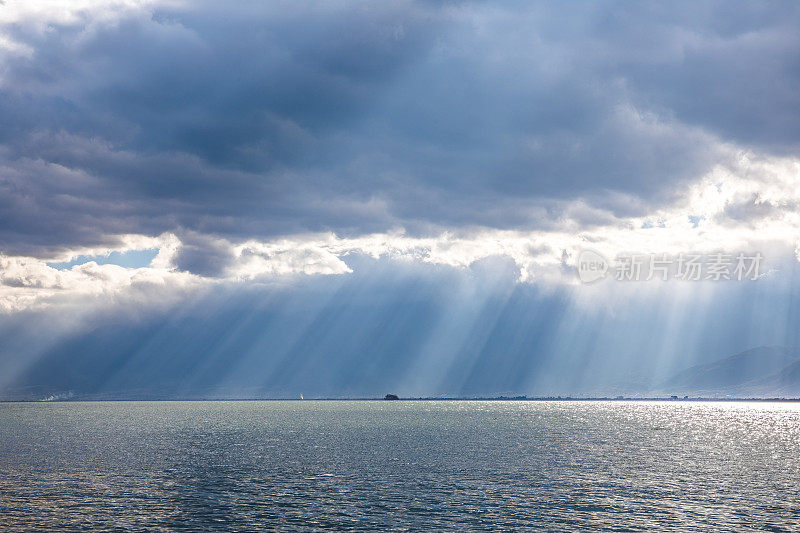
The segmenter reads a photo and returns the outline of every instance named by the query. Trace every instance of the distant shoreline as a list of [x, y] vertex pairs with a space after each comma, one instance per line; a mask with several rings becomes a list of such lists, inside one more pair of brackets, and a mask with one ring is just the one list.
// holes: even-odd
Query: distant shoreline
[[45, 400], [23, 399], [19, 400], [7, 399], [0, 400], [0, 403], [79, 403], [102, 402], [252, 402], [275, 402], [284, 401], [297, 402], [324, 401], [328, 402], [337, 401], [391, 402], [402, 401], [424, 402], [422, 401], [461, 402], [492, 401], [497, 402], [630, 402], [706, 402], [710, 403], [719, 402], [733, 403], [738, 402], [759, 402], [772, 403], [776, 402], [793, 403], [800, 402], [800, 398], [790, 398], [776, 397], [768, 398], [754, 397], [728, 398], [706, 397], [683, 397], [679, 398], [665, 397], [527, 397], [509, 397], [500, 396], [496, 397], [411, 397], [405, 398], [401, 397], [396, 400], [387, 400], [382, 397], [361, 397], [347, 398], [327, 397], [298, 399], [300, 398], [77, 398]]

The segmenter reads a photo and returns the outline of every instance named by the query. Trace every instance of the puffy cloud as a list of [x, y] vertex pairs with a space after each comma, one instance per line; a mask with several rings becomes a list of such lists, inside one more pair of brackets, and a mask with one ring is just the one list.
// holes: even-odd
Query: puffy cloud
[[[800, 161], [790, 158], [760, 158], [741, 153], [734, 165], [717, 167], [688, 187], [674, 203], [639, 216], [616, 216], [612, 211], [589, 207], [582, 201], [563, 202], [547, 228], [524, 230], [471, 227], [429, 236], [416, 236], [402, 230], [349, 236], [330, 233], [306, 233], [265, 240], [251, 239], [237, 241], [191, 231], [150, 237], [130, 234], [113, 236], [114, 246], [63, 250], [48, 258], [25, 256], [5, 256], [0, 263], [0, 297], [6, 311], [90, 296], [107, 299], [154, 284], [176, 289], [167, 293], [169, 297], [187, 287], [211, 286], [221, 283], [271, 282], [289, 276], [344, 275], [369, 266], [358, 258], [386, 259], [466, 269], [492, 257], [505, 257], [514, 263], [518, 281], [530, 283], [571, 284], [577, 282], [573, 268], [579, 250], [592, 247], [611, 259], [621, 253], [762, 252], [773, 268], [786, 260], [799, 245], [800, 213], [797, 200], [800, 189]], [[149, 266], [126, 268], [113, 264], [98, 264], [90, 258], [147, 249], [159, 250]], [[83, 257], [83, 262], [61, 271], [48, 265], [56, 261], [67, 262]]]
[[191, 274], [151, 268], [127, 268], [112, 264], [100, 265], [93, 261], [74, 266], [68, 270], [58, 270], [37, 259], [21, 257], [0, 257], [0, 311], [7, 312], [58, 305], [74, 306], [79, 305], [103, 305], [117, 300], [120, 296], [126, 299], [138, 299], [149, 302], [155, 309], [163, 304], [163, 300], [172, 300], [184, 293], [192, 286], [197, 286], [202, 280]]

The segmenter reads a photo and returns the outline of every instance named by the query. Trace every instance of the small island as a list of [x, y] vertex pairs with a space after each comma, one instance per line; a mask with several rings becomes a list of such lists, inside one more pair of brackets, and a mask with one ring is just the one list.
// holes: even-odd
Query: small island
[[386, 397], [385, 395], [384, 400], [399, 400], [399, 398], [397, 395], [393, 394], [386, 394]]

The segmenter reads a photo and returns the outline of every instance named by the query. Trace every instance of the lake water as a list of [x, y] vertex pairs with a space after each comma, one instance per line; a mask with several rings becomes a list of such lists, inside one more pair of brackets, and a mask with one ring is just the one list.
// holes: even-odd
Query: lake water
[[25, 531], [33, 529], [195, 530], [312, 529], [332, 528], [417, 530], [422, 529], [495, 530], [512, 528], [629, 530], [634, 529], [797, 530], [800, 526], [800, 405], [785, 403], [573, 402], [272, 401], [268, 402], [128, 402], [0, 404], [0, 531]]

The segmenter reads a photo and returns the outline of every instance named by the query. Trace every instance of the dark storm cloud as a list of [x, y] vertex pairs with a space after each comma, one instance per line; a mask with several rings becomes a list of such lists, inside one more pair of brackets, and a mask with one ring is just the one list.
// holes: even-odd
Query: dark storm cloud
[[220, 275], [233, 258], [229, 245], [216, 239], [200, 234], [190, 233], [181, 235], [181, 247], [172, 261], [179, 270], [192, 272], [206, 277], [215, 277]]
[[[125, 12], [112, 20], [96, 19], [87, 11], [74, 22], [39, 25], [23, 21], [0, 28], [8, 40], [28, 47], [31, 54], [5, 53], [0, 60], [0, 248], [7, 253], [40, 253], [62, 246], [99, 244], [118, 233], [194, 232], [245, 238], [330, 229], [350, 235], [402, 226], [416, 232], [472, 225], [502, 227], [540, 226], [556, 216], [547, 200], [582, 197], [618, 213], [635, 212], [674, 196], [679, 186], [728, 158], [718, 142], [730, 142], [769, 154], [795, 154], [800, 147], [798, 7], [792, 3], [695, 3], [475, 4], [195, 3]], [[214, 253], [187, 251], [186, 262], [214, 270]], [[637, 201], [614, 203], [605, 193], [622, 190]]]

